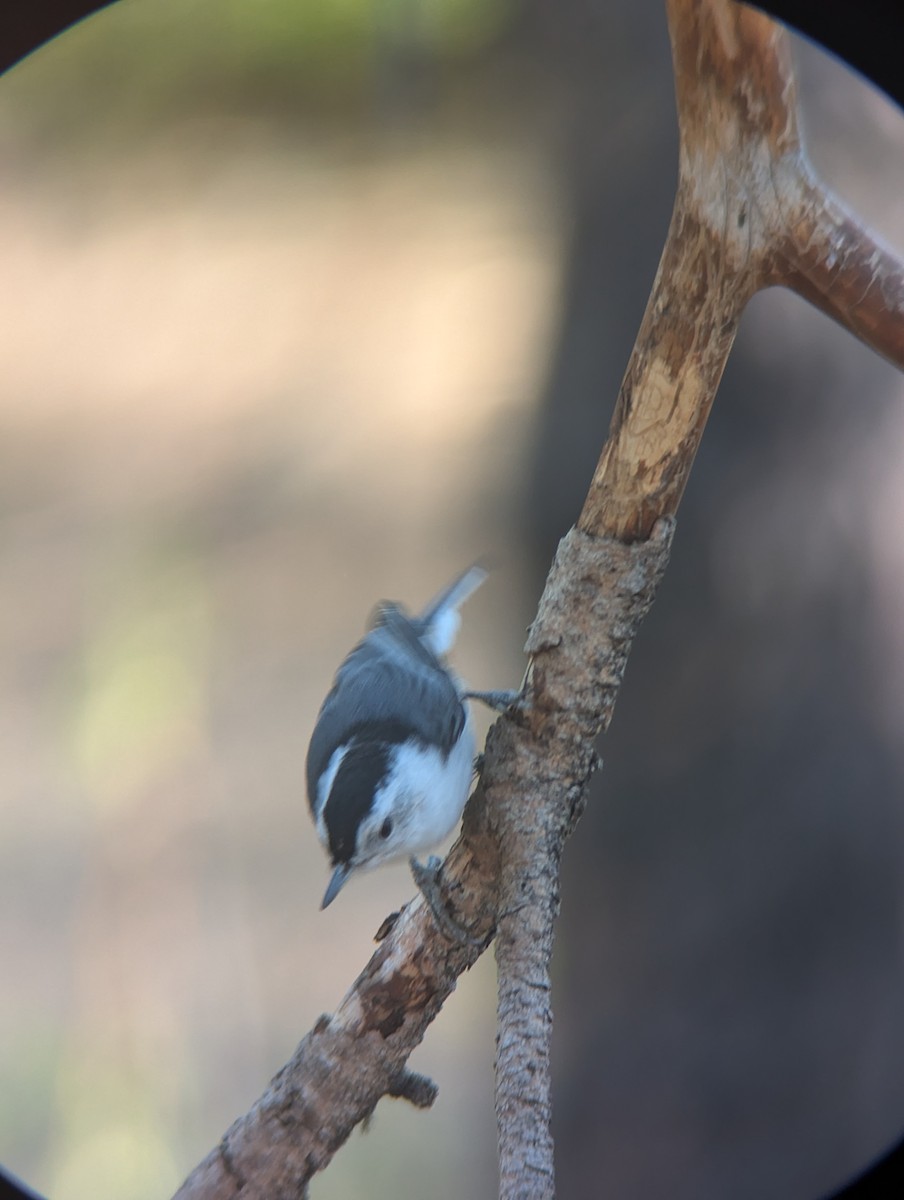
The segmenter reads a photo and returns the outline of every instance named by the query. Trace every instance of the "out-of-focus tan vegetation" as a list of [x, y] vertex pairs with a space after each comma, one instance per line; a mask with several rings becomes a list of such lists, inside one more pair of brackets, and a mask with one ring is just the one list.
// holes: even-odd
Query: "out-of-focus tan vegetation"
[[[552, 187], [531, 148], [400, 119], [382, 91], [394, 45], [413, 37], [429, 71], [474, 54], [503, 17], [502, 7], [453, 1], [429, 5], [345, 3], [121, 3], [70, 31], [0, 80], [2, 295], [0, 299], [0, 528], [0, 706], [3, 728], [0, 858], [3, 1046], [0, 1050], [0, 1159], [54, 1199], [163, 1197], [261, 1088], [321, 1011], [333, 1007], [369, 951], [372, 931], [412, 890], [403, 867], [366, 878], [326, 914], [318, 911], [327, 869], [307, 815], [303, 778], [307, 736], [333, 672], [382, 594], [420, 604], [469, 560], [490, 552], [502, 565], [468, 612], [458, 663], [470, 680], [489, 686], [518, 678], [520, 634], [529, 616], [510, 502], [528, 443], [534, 378], [548, 344], [557, 265]], [[398, 1195], [411, 1171], [431, 1175], [433, 1196], [476, 1194], [491, 1160], [491, 970], [488, 964], [464, 985], [423, 1065], [442, 1077], [443, 1096], [433, 1117], [386, 1104], [371, 1138], [357, 1138], [318, 1195]]]

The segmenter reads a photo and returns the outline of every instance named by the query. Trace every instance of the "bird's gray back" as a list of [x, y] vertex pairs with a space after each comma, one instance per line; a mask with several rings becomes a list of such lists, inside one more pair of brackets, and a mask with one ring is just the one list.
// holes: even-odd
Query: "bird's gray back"
[[395, 606], [386, 606], [379, 614], [378, 624], [346, 658], [321, 708], [310, 743], [307, 760], [308, 803], [315, 809], [317, 782], [336, 748], [349, 742], [363, 726], [373, 727], [378, 739], [397, 743], [411, 737], [437, 746], [447, 754], [460, 735], [466, 719], [465, 708], [450, 675], [418, 637], [418, 627]]

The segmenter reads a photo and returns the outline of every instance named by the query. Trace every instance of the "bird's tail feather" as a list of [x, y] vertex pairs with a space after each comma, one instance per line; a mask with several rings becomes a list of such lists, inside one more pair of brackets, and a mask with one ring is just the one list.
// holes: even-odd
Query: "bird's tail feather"
[[480, 586], [488, 576], [488, 570], [479, 563], [475, 563], [460, 575], [431, 601], [420, 616], [419, 620], [423, 631], [422, 635], [436, 654], [445, 655], [454, 643], [460, 622], [457, 610]]

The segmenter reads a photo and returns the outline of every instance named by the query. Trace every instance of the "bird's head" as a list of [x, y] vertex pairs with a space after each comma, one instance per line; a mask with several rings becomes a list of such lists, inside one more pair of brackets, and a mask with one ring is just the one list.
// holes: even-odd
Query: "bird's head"
[[321, 905], [322, 909], [330, 904], [355, 870], [376, 867], [406, 855], [408, 844], [406, 830], [409, 825], [413, 799], [398, 769], [399, 745], [387, 742], [357, 739], [335, 751], [321, 778], [318, 790], [321, 801], [317, 821], [318, 836], [331, 858], [333, 871]]

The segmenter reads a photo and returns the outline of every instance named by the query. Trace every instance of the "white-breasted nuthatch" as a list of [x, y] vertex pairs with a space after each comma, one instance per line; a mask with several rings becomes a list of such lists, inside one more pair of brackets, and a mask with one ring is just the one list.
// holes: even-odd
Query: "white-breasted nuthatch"
[[372, 629], [344, 660], [320, 711], [309, 746], [306, 767], [308, 796], [319, 839], [330, 856], [333, 871], [320, 907], [330, 904], [353, 872], [409, 857], [414, 878], [441, 924], [448, 930], [436, 906], [437, 859], [424, 868], [414, 857], [443, 840], [457, 824], [467, 800], [474, 768], [475, 743], [465, 699], [472, 696], [500, 708], [512, 700], [511, 693], [467, 693], [444, 661], [460, 626], [459, 607], [486, 579], [486, 570], [476, 565], [463, 572], [416, 618], [391, 601], [378, 606]]

